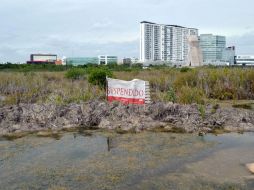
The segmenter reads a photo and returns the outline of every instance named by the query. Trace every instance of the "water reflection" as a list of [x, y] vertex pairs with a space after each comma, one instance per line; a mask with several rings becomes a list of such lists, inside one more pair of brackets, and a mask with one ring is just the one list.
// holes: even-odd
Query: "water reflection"
[[254, 134], [248, 134], [241, 135], [237, 134], [229, 134], [216, 136], [210, 135], [200, 137], [196, 135], [183, 134], [155, 133], [144, 132], [139, 134], [128, 134], [122, 135], [103, 132], [88, 132], [81, 131], [64, 134], [60, 140], [56, 140], [52, 138], [38, 138], [35, 136], [29, 136], [13, 141], [0, 141], [0, 189], [98, 189], [215, 189], [254, 189], [253, 180], [250, 173], [244, 168], [244, 163], [249, 163], [253, 162], [254, 148]]

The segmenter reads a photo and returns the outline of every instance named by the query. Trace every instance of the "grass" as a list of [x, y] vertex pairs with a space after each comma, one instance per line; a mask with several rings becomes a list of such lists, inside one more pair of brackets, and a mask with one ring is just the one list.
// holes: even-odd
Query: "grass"
[[65, 104], [85, 102], [92, 99], [104, 99], [105, 93], [102, 89], [97, 86], [90, 85], [86, 80], [73, 80], [65, 78], [64, 72], [44, 72], [28, 73], [0, 72], [0, 95], [6, 98], [1, 103], [9, 105], [21, 103], [43, 103], [63, 105]]
[[0, 137], [1, 140], [1, 138], [9, 141], [13, 141], [17, 139], [22, 138], [32, 133], [26, 132], [21, 132], [19, 133], [12, 133], [6, 134]]
[[214, 68], [200, 67], [202, 68], [190, 69], [184, 72], [181, 72], [181, 69], [169, 68], [165, 69], [150, 69], [143, 71], [138, 71], [126, 73], [127, 72], [115, 72], [115, 76], [121, 79], [130, 80], [134, 78], [144, 79], [150, 82], [152, 93], [152, 100], [158, 100], [165, 101], [167, 92], [173, 89], [176, 94], [177, 102], [186, 104], [193, 103], [197, 103], [202, 104], [207, 99], [230, 100], [244, 100], [242, 99], [250, 100], [254, 98], [254, 68]]
[[[48, 67], [38, 66], [15, 66], [10, 66], [4, 68], [0, 67], [0, 102], [1, 106], [6, 105], [10, 105], [22, 103], [45, 103], [61, 105], [84, 102], [96, 99], [105, 100], [105, 90], [100, 86], [88, 82], [89, 72], [104, 69], [109, 71], [116, 78], [126, 80], [131, 80], [135, 78], [142, 79], [150, 82], [151, 94], [152, 101], [162, 101], [166, 102], [171, 101], [178, 103], [185, 104], [197, 103], [202, 105], [213, 100], [223, 101], [227, 100], [236, 102], [240, 100], [252, 100], [254, 97], [254, 69], [250, 68], [214, 68], [204, 67], [193, 69], [182, 69], [163, 67], [156, 67], [143, 70], [139, 67], [107, 66], [84, 66], [77, 69], [83, 77], [66, 77], [73, 68], [65, 67], [58, 68], [53, 66]], [[24, 68], [29, 72], [23, 72]]]
[[249, 109], [249, 110], [254, 109], [254, 104], [234, 104], [233, 107], [236, 108]]

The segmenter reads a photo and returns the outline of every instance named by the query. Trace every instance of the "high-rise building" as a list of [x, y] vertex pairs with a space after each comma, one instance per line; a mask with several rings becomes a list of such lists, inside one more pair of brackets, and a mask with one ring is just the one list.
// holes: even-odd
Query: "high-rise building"
[[209, 34], [201, 34], [200, 37], [200, 46], [203, 53], [203, 57], [204, 63], [209, 64], [211, 64], [215, 62], [221, 62], [223, 59], [223, 53], [226, 47], [226, 38], [225, 36], [221, 36]]
[[186, 64], [189, 48], [188, 41], [188, 37], [192, 35], [198, 36], [198, 29], [192, 28], [188, 28], [180, 26], [174, 25], [157, 24], [151, 22], [143, 21], [140, 25], [140, 59], [142, 62], [157, 61], [172, 62], [173, 64], [180, 65]]

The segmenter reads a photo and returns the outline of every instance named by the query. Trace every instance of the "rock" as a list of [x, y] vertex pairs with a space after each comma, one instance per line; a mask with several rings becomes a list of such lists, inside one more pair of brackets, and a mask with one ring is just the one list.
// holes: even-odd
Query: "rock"
[[201, 133], [200, 131], [198, 135], [200, 136], [204, 136], [206, 133], [201, 131]]
[[243, 131], [249, 132], [253, 131], [254, 127], [254, 125], [251, 123], [240, 123], [239, 125], [239, 129]]
[[6, 96], [1, 96], [0, 94], [0, 102], [3, 101], [7, 100], [6, 99]]
[[254, 163], [249, 163], [251, 164], [246, 164], [247, 169], [252, 173], [254, 174]]
[[[250, 110], [241, 110], [233, 108], [218, 108], [215, 114], [208, 110], [212, 109], [211, 105], [206, 105], [205, 110], [206, 115], [203, 119], [196, 104], [188, 105], [182, 105], [178, 104], [157, 102], [146, 106], [129, 105], [125, 105], [115, 102], [111, 104], [101, 101], [95, 100], [80, 104], [72, 104], [61, 106], [50, 104], [22, 104], [10, 106], [0, 107], [0, 135], [17, 131], [25, 131], [34, 132], [32, 131], [58, 130], [75, 127], [81, 127], [85, 129], [95, 129], [99, 128], [108, 129], [120, 129], [124, 131], [134, 131], [138, 132], [146, 130], [152, 130], [158, 128], [163, 129], [165, 131], [173, 131], [175, 129], [191, 133], [195, 132], [200, 134], [210, 132], [215, 129], [226, 129], [229, 131], [254, 131], [254, 112]], [[174, 126], [174, 128], [167, 128], [167, 126]]]
[[99, 127], [99, 128], [104, 129], [113, 129], [111, 123], [111, 122], [106, 119], [104, 119], [100, 122]]
[[39, 137], [45, 137], [43, 138], [48, 137], [49, 137], [57, 139], [60, 139], [61, 138], [61, 134], [59, 132], [55, 131], [41, 131], [36, 134], [38, 138]]
[[17, 124], [15, 125], [13, 125], [12, 128], [16, 131], [21, 129], [21, 125]]

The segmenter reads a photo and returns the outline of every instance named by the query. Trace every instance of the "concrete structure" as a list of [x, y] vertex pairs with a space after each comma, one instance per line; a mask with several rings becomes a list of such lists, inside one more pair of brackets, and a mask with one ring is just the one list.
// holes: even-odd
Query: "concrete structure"
[[127, 65], [131, 65], [132, 63], [132, 59], [130, 58], [123, 58], [122, 63], [122, 64]]
[[174, 25], [170, 25], [158, 24], [150, 22], [143, 21], [140, 25], [140, 61], [145, 63], [146, 62], [169, 62], [169, 61], [176, 65], [184, 65], [186, 64], [189, 48], [187, 40], [190, 35], [198, 36], [198, 29], [192, 28], [188, 28], [180, 26]]
[[209, 34], [201, 34], [200, 37], [200, 47], [202, 51], [203, 55], [203, 59], [205, 64], [212, 64], [215, 62], [221, 62], [223, 59], [223, 53], [226, 47], [226, 38], [225, 36], [221, 36]]
[[67, 59], [66, 57], [64, 61], [66, 65], [70, 65], [77, 66], [81, 65], [94, 64], [98, 64], [99, 59], [96, 57], [68, 57]]
[[116, 56], [103, 55], [99, 55], [101, 56], [98, 56], [98, 59], [99, 65], [104, 65], [113, 64], [117, 64], [118, 62], [118, 57]]
[[224, 49], [223, 54], [222, 60], [229, 63], [230, 65], [234, 65], [235, 63], [235, 57], [236, 55], [235, 50], [235, 46], [230, 46], [232, 47], [228, 47]]
[[63, 63], [61, 59], [57, 59], [59, 60], [55, 61], [55, 64], [58, 65], [63, 65]]
[[130, 58], [123, 58], [121, 62], [123, 64], [128, 64], [128, 65], [132, 64], [136, 64], [140, 62], [138, 58], [132, 57]]
[[31, 54], [30, 57], [30, 61], [27, 61], [27, 64], [55, 64], [57, 60], [57, 55], [53, 54]]
[[194, 35], [192, 35], [188, 37], [189, 50], [188, 55], [188, 59], [186, 67], [187, 66], [194, 67], [198, 67], [203, 65], [203, 59], [202, 52], [200, 48], [199, 41], [198, 37]]
[[237, 55], [235, 61], [235, 65], [244, 66], [254, 66], [254, 55]]
[[131, 60], [132, 64], [136, 64], [140, 62], [138, 58], [134, 57], [132, 57]]

